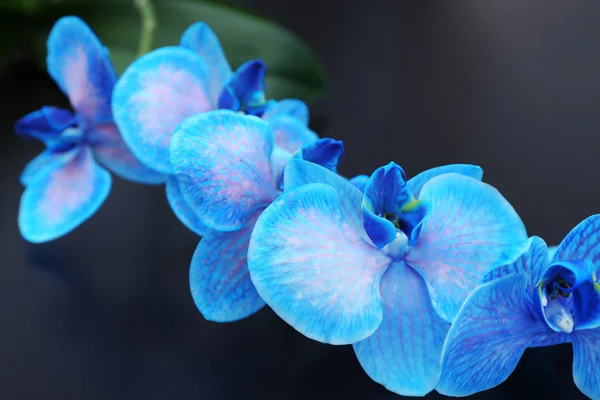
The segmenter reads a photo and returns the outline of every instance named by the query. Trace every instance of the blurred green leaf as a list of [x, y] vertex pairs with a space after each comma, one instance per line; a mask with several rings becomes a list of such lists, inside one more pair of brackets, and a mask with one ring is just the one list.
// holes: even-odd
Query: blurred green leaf
[[[181, 34], [193, 22], [204, 21], [215, 31], [233, 68], [251, 59], [262, 59], [267, 66], [267, 95], [271, 98], [297, 97], [310, 102], [327, 95], [326, 77], [322, 66], [308, 46], [288, 30], [266, 19], [230, 5], [210, 1], [190, 0], [153, 0], [158, 27], [155, 32], [153, 48], [178, 44]], [[87, 22], [110, 50], [112, 59], [119, 74], [135, 59], [139, 43], [141, 20], [132, 0], [46, 0], [37, 14], [40, 28], [33, 42], [37, 59], [42, 63], [45, 59], [45, 40], [52, 25], [60, 16], [77, 15]]]
[[0, 10], [6, 9], [12, 11], [25, 13], [29, 13], [33, 12], [38, 9], [39, 6], [44, 2], [49, 0], [0, 0]]

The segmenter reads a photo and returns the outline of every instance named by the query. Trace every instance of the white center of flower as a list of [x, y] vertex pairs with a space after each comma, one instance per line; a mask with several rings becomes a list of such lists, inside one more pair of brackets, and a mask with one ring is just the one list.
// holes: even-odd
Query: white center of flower
[[548, 300], [545, 294], [542, 299], [542, 304], [544, 307], [544, 312], [547, 319], [550, 322], [558, 328], [565, 333], [572, 333], [574, 326], [574, 322], [573, 318], [571, 314], [563, 305], [560, 300], [560, 296], [554, 299]]
[[408, 247], [408, 239], [406, 235], [401, 231], [397, 230], [395, 239], [381, 249], [384, 253], [393, 258], [396, 259], [403, 257]]

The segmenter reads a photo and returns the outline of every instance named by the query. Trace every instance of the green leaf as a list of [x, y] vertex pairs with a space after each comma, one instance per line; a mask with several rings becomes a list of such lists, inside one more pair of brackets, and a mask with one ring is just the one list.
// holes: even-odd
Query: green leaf
[[6, 10], [23, 13], [32, 13], [38, 9], [41, 5], [44, 0], [2, 0], [0, 3], [0, 10], [4, 9]]
[[[267, 66], [267, 94], [269, 98], [279, 99], [289, 97], [295, 97], [311, 102], [326, 95], [328, 90], [324, 70], [314, 54], [307, 45], [289, 31], [282, 27], [261, 17], [226, 4], [207, 1], [191, 0], [153, 0], [157, 22], [153, 48], [178, 44], [181, 34], [191, 24], [198, 21], [204, 21], [215, 31], [219, 38], [230, 63], [234, 68], [251, 59], [262, 59]], [[48, 3], [41, 9], [42, 34], [37, 37], [36, 52], [40, 61], [45, 60], [45, 38], [55, 20], [64, 15], [77, 15], [87, 22], [109, 49], [116, 69], [120, 73], [136, 58], [139, 42], [141, 24], [139, 14], [132, 0], [56, 0], [52, 3]], [[44, 37], [44, 42], [39, 41], [39, 37]]]

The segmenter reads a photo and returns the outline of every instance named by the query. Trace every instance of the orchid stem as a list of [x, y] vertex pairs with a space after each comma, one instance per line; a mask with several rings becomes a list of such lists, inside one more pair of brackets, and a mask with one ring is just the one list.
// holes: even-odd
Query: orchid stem
[[141, 23], [141, 31], [138, 52], [138, 58], [151, 50], [157, 23], [155, 16], [155, 12], [151, 2], [151, 0], [134, 0], [134, 3], [140, 13]]

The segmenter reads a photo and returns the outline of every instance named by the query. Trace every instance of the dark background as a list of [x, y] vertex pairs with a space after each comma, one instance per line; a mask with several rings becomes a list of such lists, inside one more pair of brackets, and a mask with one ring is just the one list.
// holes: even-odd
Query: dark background
[[[340, 172], [348, 176], [368, 173], [392, 160], [402, 165], [410, 176], [424, 169], [448, 163], [475, 163], [484, 167], [486, 181], [496, 186], [517, 209], [532, 235], [540, 235], [554, 245], [583, 218], [600, 211], [600, 159], [600, 113], [600, 2], [520, 1], [402, 2], [398, 1], [252, 0], [244, 3], [294, 31], [315, 50], [331, 77], [332, 97], [313, 106], [314, 128], [322, 135], [344, 140], [347, 154]], [[45, 245], [29, 245], [19, 236], [16, 219], [21, 188], [17, 178], [25, 164], [42, 149], [39, 144], [24, 142], [13, 134], [13, 121], [43, 104], [67, 106], [66, 100], [43, 71], [22, 62], [3, 72], [0, 83], [0, 399], [391, 399], [397, 397], [369, 379], [360, 367], [350, 346], [329, 346], [309, 340], [285, 324], [268, 308], [245, 320], [228, 324], [207, 323], [195, 308], [188, 291], [188, 265], [198, 239], [173, 217], [161, 187], [145, 187], [115, 179], [110, 197], [97, 214], [70, 235]], [[472, 398], [489, 399], [514, 397], [575, 399], [581, 397], [571, 377], [572, 354], [570, 345], [528, 350], [513, 375], [503, 385]], [[428, 398], [444, 397], [432, 392]]]

